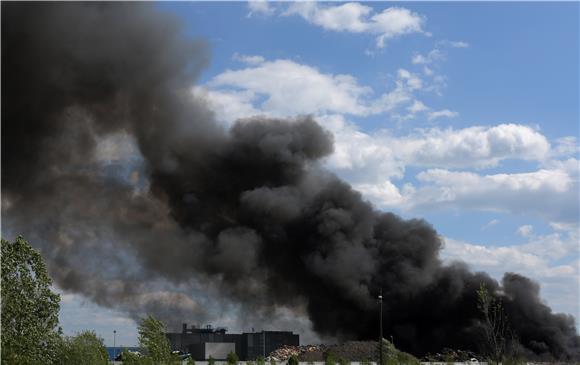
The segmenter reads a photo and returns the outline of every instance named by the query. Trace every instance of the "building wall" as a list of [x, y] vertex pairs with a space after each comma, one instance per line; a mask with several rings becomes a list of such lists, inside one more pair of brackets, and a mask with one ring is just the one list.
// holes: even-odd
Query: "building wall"
[[237, 334], [228, 334], [224, 332], [214, 332], [195, 329], [189, 330], [184, 326], [182, 333], [166, 333], [172, 349], [196, 354], [195, 360], [206, 360], [210, 356], [205, 354], [205, 349], [193, 345], [212, 343], [233, 343], [235, 347], [235, 352], [240, 360], [253, 360], [260, 356], [267, 356], [273, 351], [284, 345], [299, 346], [299, 335], [284, 331], [268, 331]]

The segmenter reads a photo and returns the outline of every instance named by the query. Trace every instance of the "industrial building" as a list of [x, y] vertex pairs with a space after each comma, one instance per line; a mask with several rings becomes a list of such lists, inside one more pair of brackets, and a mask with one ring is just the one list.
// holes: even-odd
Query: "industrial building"
[[193, 326], [189, 329], [184, 322], [181, 333], [165, 333], [173, 351], [189, 352], [195, 360], [205, 360], [211, 357], [217, 360], [225, 360], [229, 352], [235, 352], [240, 360], [253, 360], [260, 356], [266, 357], [271, 352], [284, 345], [299, 346], [299, 335], [288, 331], [272, 331], [250, 332], [239, 334], [228, 334], [226, 329], [221, 327], [213, 328], [210, 324], [204, 328], [200, 328]]

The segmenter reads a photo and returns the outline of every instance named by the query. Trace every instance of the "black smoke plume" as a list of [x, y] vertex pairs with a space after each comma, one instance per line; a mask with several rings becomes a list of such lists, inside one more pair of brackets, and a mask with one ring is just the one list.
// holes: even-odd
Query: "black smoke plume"
[[[385, 334], [394, 336], [397, 346], [419, 355], [449, 347], [479, 350], [482, 318], [476, 307], [476, 291], [482, 282], [502, 299], [514, 330], [528, 355], [540, 358], [579, 359], [580, 343], [572, 316], [554, 313], [541, 301], [537, 284], [517, 274], [506, 274], [501, 285], [484, 273], [471, 273], [462, 262], [444, 266], [438, 256], [442, 243], [435, 230], [423, 220], [404, 220], [392, 214], [377, 211], [347, 184], [319, 167], [319, 160], [333, 151], [332, 137], [309, 117], [284, 120], [258, 118], [238, 121], [230, 130], [218, 125], [202, 101], [194, 99], [190, 89], [208, 60], [206, 44], [188, 39], [177, 21], [148, 4], [128, 3], [2, 3], [2, 216], [4, 234], [22, 234], [42, 250], [58, 285], [68, 291], [79, 293], [101, 305], [125, 310], [135, 318], [149, 311], [172, 324], [192, 318], [209, 319], [208, 307], [235, 305], [247, 320], [270, 319], [282, 308], [307, 316], [317, 334], [340, 339], [376, 339], [377, 291], [383, 289]], [[132, 161], [115, 158], [115, 148], [136, 146]], [[108, 147], [109, 140], [120, 142]]]

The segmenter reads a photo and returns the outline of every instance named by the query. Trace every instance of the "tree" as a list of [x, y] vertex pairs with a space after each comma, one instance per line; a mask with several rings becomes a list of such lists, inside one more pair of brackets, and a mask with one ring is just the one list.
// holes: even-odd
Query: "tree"
[[328, 352], [326, 356], [325, 363], [325, 365], [336, 365], [336, 360], [334, 354], [332, 352]]
[[[346, 359], [341, 357], [340, 359], [339, 357], [338, 364], [341, 365], [350, 365], [351, 362], [350, 361]], [[297, 365], [299, 364], [294, 364]]]
[[35, 364], [53, 364], [59, 355], [59, 349], [61, 342], [60, 336], [61, 330], [58, 326], [58, 317], [60, 296], [52, 291], [50, 287], [52, 282], [40, 253], [31, 247], [29, 243], [19, 236], [13, 243], [1, 238], [1, 284], [2, 294], [1, 307], [2, 313], [1, 322], [2, 334], [1, 338], [2, 358], [1, 363], [22, 365]]
[[98, 337], [94, 331], [83, 331], [75, 336], [67, 338], [64, 341], [62, 356], [59, 362], [62, 365], [108, 365], [108, 354], [102, 338]]
[[142, 319], [138, 329], [139, 337], [139, 345], [146, 353], [144, 362], [149, 361], [155, 364], [169, 364], [174, 360], [171, 351], [169, 342], [165, 334], [166, 330], [164, 324], [149, 314], [147, 317]]
[[288, 360], [287, 365], [299, 365], [299, 363], [298, 358], [294, 355], [292, 355]]
[[210, 354], [208, 361], [208, 365], [215, 365], [215, 360]]
[[484, 317], [484, 330], [486, 350], [487, 354], [492, 361], [496, 363], [502, 362], [506, 356], [508, 351], [508, 340], [511, 335], [511, 331], [509, 325], [507, 316], [504, 311], [503, 305], [501, 301], [490, 294], [485, 284], [483, 282], [477, 291], [478, 303], [478, 308], [482, 313]]
[[140, 354], [135, 352], [130, 351], [126, 349], [124, 349], [121, 354], [121, 359], [123, 364], [126, 365], [141, 365], [142, 363], [142, 358]]
[[227, 355], [227, 359], [226, 360], [228, 365], [237, 365], [239, 360], [237, 354], [236, 356], [235, 352], [231, 352]]

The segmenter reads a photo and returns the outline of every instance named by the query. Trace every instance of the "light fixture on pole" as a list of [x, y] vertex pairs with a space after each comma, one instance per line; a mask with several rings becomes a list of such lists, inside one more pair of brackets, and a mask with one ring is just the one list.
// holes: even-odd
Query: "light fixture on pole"
[[383, 365], [383, 331], [382, 310], [382, 299], [383, 301], [382, 293], [382, 289], [381, 287], [380, 292], [380, 293], [378, 297], [379, 301], [380, 313], [379, 317], [380, 323], [379, 327], [380, 327], [379, 348], [379, 365]]
[[113, 361], [115, 361], [116, 357], [116, 330], [113, 331], [114, 336], [114, 340], [113, 353]]

